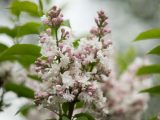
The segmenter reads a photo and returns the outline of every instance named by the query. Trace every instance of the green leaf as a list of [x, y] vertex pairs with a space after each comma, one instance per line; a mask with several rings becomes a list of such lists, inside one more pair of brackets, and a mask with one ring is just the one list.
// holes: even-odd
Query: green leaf
[[[17, 55], [19, 56], [16, 55], [14, 59], [15, 60], [19, 61], [23, 66], [23, 67], [27, 68], [36, 61], [37, 57], [38, 56], [26, 55]], [[35, 77], [34, 76], [34, 78], [35, 78]], [[38, 79], [37, 78], [37, 80], [38, 80]]]
[[151, 117], [153, 118], [149, 119], [150, 120], [157, 120], [157, 117]]
[[25, 35], [32, 34], [39, 34], [40, 30], [40, 28], [42, 25], [42, 24], [35, 22], [29, 22], [21, 26], [16, 27], [15, 29], [17, 32], [16, 38], [17, 37], [21, 37]]
[[34, 3], [29, 1], [25, 1], [13, 0], [13, 1], [10, 6], [11, 13], [17, 16], [19, 16], [21, 12], [26, 12], [33, 16], [39, 17], [40, 16], [37, 4]]
[[7, 27], [0, 27], [0, 32], [1, 34], [4, 33], [11, 37], [15, 37], [17, 33], [16, 32], [14, 29], [11, 29]]
[[18, 44], [14, 45], [6, 50], [2, 53], [0, 55], [0, 60], [1, 58], [1, 57], [9, 55], [29, 55], [36, 56], [40, 56], [40, 47], [36, 46], [37, 45], [27, 44]]
[[140, 67], [137, 72], [137, 75], [141, 75], [152, 74], [159, 74], [160, 72], [160, 64], [152, 64], [154, 65], [149, 65]]
[[[88, 113], [78, 113], [80, 114], [76, 114], [74, 117], [78, 119], [77, 120], [79, 119], [77, 118], [83, 117], [87, 118], [85, 119], [88, 120], [95, 120], [95, 118]], [[81, 120], [80, 118], [79, 120]]]
[[87, 117], [83, 116], [79, 117], [75, 120], [89, 120]]
[[0, 53], [7, 49], [8, 47], [5, 45], [0, 43]]
[[150, 51], [147, 53], [150, 54], [160, 55], [160, 45], [154, 48]]
[[64, 116], [63, 115], [62, 120], [70, 120], [68, 117]]
[[24, 97], [33, 99], [34, 98], [34, 94], [33, 90], [32, 90], [29, 88], [22, 85], [20, 85], [13, 83], [6, 83], [4, 87], [5, 87], [6, 91], [12, 91], [16, 93], [19, 97]]
[[75, 39], [73, 43], [72, 43], [74, 48], [78, 48], [80, 40], [81, 39], [76, 39], [76, 41]]
[[76, 103], [76, 108], [82, 108], [84, 105], [84, 101], [81, 101]]
[[64, 20], [61, 25], [64, 26], [70, 27], [71, 29], [70, 21], [68, 20]]
[[21, 107], [20, 108], [16, 113], [15, 115], [19, 114], [20, 113], [25, 116], [27, 115], [30, 109], [34, 107], [35, 106], [30, 104], [26, 104]]
[[45, 119], [48, 120], [58, 120], [56, 118], [52, 118], [50, 119]]
[[67, 114], [69, 106], [70, 105], [66, 102], [62, 104], [62, 107], [64, 114]]
[[17, 61], [23, 65], [23, 67], [27, 68], [32, 64], [34, 63], [37, 58], [37, 57], [29, 55], [10, 55], [8, 56], [4, 56], [0, 58], [0, 62], [7, 61], [5, 60], [12, 61]]
[[41, 15], [45, 14], [43, 12], [43, 4], [42, 0], [39, 0], [39, 4]]
[[153, 28], [155, 29], [151, 29], [146, 31], [139, 34], [134, 41], [138, 41], [152, 39], [160, 39], [160, 28]]
[[43, 81], [36, 75], [29, 75], [27, 76], [33, 80], [40, 81]]
[[152, 87], [151, 88], [145, 89], [139, 92], [146, 92], [152, 94], [159, 94], [160, 96], [160, 85]]
[[20, 37], [31, 34], [38, 34], [40, 31], [40, 27], [41, 29], [42, 24], [35, 22], [29, 22], [22, 25], [18, 26], [16, 26], [12, 29], [5, 27], [0, 27], [0, 31], [1, 35], [2, 33], [6, 34], [11, 37], [13, 38], [18, 37]]
[[17, 60], [25, 67], [27, 67], [31, 64], [35, 62], [33, 61], [37, 60], [35, 59], [40, 56], [40, 47], [36, 46], [37, 45], [27, 44], [17, 44], [7, 49], [1, 53], [0, 54], [0, 62], [2, 62], [8, 60], [12, 61]]

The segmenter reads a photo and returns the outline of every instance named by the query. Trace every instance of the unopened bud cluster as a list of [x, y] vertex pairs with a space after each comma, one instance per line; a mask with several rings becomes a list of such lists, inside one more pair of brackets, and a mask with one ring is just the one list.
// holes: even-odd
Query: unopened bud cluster
[[61, 40], [60, 38], [61, 42], [63, 40], [67, 40], [65, 39], [69, 38], [69, 32], [67, 31], [63, 28], [61, 30]]
[[98, 18], [95, 18], [95, 21], [97, 25], [97, 27], [92, 28], [90, 32], [91, 32], [91, 34], [100, 38], [101, 38], [107, 34], [111, 32], [110, 29], [107, 28], [108, 22], [107, 21], [108, 17], [105, 15], [104, 11], [99, 11], [98, 14]]
[[59, 27], [63, 21], [63, 14], [61, 14], [61, 9], [56, 6], [53, 6], [49, 11], [47, 15], [48, 16], [44, 15], [42, 18], [42, 22], [47, 25], [53, 27]]

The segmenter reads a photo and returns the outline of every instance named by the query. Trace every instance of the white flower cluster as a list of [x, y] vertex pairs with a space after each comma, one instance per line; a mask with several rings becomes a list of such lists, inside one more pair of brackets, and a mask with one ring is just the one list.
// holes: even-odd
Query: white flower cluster
[[28, 112], [26, 116], [25, 115], [26, 120], [45, 120], [51, 118], [53, 118], [55, 116], [54, 113], [46, 109], [42, 109], [40, 110], [37, 108], [31, 108]]
[[[43, 82], [40, 91], [37, 91], [35, 98], [35, 103], [39, 105], [39, 104], [49, 109], [54, 110], [58, 109], [60, 104], [67, 102], [71, 103], [72, 102], [83, 101], [88, 104], [93, 104], [99, 109], [106, 113], [108, 112], [106, 108], [104, 108], [104, 104], [106, 104], [106, 97], [103, 97], [102, 84], [106, 80], [102, 78], [109, 79], [111, 70], [110, 65], [111, 41], [105, 37], [111, 31], [106, 28], [107, 22], [106, 23], [107, 18], [102, 10], [98, 14], [99, 19], [96, 19], [97, 27], [94, 33], [93, 29], [89, 37], [74, 41], [74, 38], [68, 36], [69, 34], [63, 29], [61, 30], [61, 36], [65, 36], [65, 40], [59, 39], [52, 37], [52, 30], [48, 29], [40, 35], [40, 40], [41, 52], [42, 56], [35, 62], [36, 66], [36, 70], [39, 76], [42, 78]], [[51, 12], [55, 13], [53, 8]], [[66, 38], [65, 34], [67, 34]]]
[[34, 80], [28, 76], [32, 74], [34, 77], [35, 73], [32, 69], [32, 71], [30, 70], [25, 69], [20, 63], [16, 62], [5, 61], [7, 62], [2, 62], [0, 65], [0, 86], [4, 86], [2, 85], [9, 82], [13, 83], [23, 85], [35, 91], [35, 90], [39, 89], [39, 82]]
[[2, 62], [0, 65], [0, 69], [1, 67], [0, 72], [0, 81], [3, 83], [8, 81], [12, 82], [10, 81], [15, 82], [20, 84], [24, 83], [27, 78], [27, 71], [17, 62], [12, 62], [6, 61], [8, 62]]
[[138, 92], [140, 91], [151, 86], [151, 82], [150, 78], [146, 76], [142, 76], [140, 77], [136, 76], [136, 71], [137, 71], [139, 67], [149, 64], [149, 63], [146, 59], [136, 58], [135, 60], [128, 68], [120, 77], [119, 80], [108, 80], [106, 83], [105, 87], [108, 100], [108, 104], [107, 106], [110, 112], [112, 120], [140, 120], [141, 118], [141, 113], [147, 108], [147, 104], [149, 100], [149, 96], [148, 94], [140, 93]]
[[61, 9], [56, 6], [53, 6], [51, 10], [48, 12], [48, 16], [44, 15], [41, 17], [41, 21], [45, 24], [49, 26], [56, 27], [58, 26], [59, 27], [63, 21], [63, 14], [61, 14]]

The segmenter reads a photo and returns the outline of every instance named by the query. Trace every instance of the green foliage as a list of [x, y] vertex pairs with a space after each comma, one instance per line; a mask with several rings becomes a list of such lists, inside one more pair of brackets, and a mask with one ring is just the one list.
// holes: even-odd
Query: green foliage
[[160, 64], [152, 64], [154, 65], [149, 65], [140, 67], [137, 72], [137, 75], [141, 75], [150, 74], [155, 74], [160, 73]]
[[147, 53], [150, 54], [160, 55], [160, 46], [158, 46], [152, 49], [152, 50]]
[[148, 40], [151, 39], [160, 39], [160, 28], [153, 28], [155, 29], [151, 29], [146, 31], [139, 34], [134, 41]]
[[78, 102], [77, 102], [75, 107], [78, 108], [82, 108], [84, 105], [84, 101], [80, 101]]
[[152, 87], [151, 88], [145, 89], [139, 92], [147, 92], [147, 93], [160, 95], [160, 85]]
[[9, 36], [14, 38], [16, 36], [16, 32], [15, 28], [13, 29], [11, 29], [7, 27], [0, 27], [0, 33], [4, 33], [8, 35]]
[[[148, 40], [151, 39], [160, 39], [160, 28], [155, 28], [148, 30], [139, 34], [134, 41]], [[138, 75], [152, 74], [156, 74], [156, 73], [160, 74], [160, 64], [154, 64], [152, 65], [144, 66], [138, 69], [137, 74]], [[156, 94], [160, 95], [160, 85], [156, 86], [154, 86], [154, 87], [143, 90], [140, 92], [146, 92], [152, 94]], [[154, 48], [147, 53], [149, 54], [160, 55], [160, 46], [158, 46]], [[157, 120], [157, 118], [155, 117], [152, 118], [152, 119], [149, 120]]]
[[24, 25], [16, 27], [17, 35], [16, 37], [19, 37], [30, 34], [39, 34], [40, 31], [39, 30], [42, 25], [42, 24], [35, 22], [28, 22], [30, 23], [25, 23]]
[[[88, 113], [80, 113], [78, 114], [77, 114], [73, 117], [76, 118], [77, 118], [77, 120], [95, 120], [95, 118]], [[83, 118], [84, 119], [82, 119], [82, 118]]]
[[70, 120], [68, 117], [64, 116], [63, 115], [62, 120]]
[[80, 40], [81, 39], [76, 39], [76, 41], [75, 39], [73, 43], [72, 43], [74, 48], [78, 48]]
[[23, 65], [26, 67], [27, 67], [31, 64], [34, 63], [34, 62], [39, 55], [40, 57], [40, 47], [36, 46], [37, 45], [27, 44], [16, 44], [2, 52], [0, 55], [0, 62], [7, 60], [11, 61], [16, 60], [17, 60]]
[[126, 52], [119, 54], [117, 54], [116, 58], [116, 62], [117, 62], [120, 73], [122, 73], [125, 69], [126, 71], [126, 69], [128, 66], [134, 59], [136, 55], [136, 52], [134, 48], [132, 47], [130, 47]]
[[16, 26], [12, 29], [11, 29], [7, 27], [0, 27], [0, 33], [2, 33], [6, 34], [11, 37], [13, 38], [17, 37], [21, 37], [25, 35], [34, 34], [38, 34], [40, 32], [40, 28], [42, 25], [42, 24], [35, 22], [29, 22], [27, 23], [26, 23], [22, 25]]
[[11, 47], [7, 49], [3, 52], [0, 54], [0, 60], [3, 59], [4, 56], [15, 55], [27, 55], [40, 56], [40, 47], [36, 46], [37, 45], [27, 44], [18, 44], [14, 45]]
[[51, 119], [45, 119], [48, 120], [58, 120], [55, 118]]
[[66, 102], [62, 104], [62, 105], [63, 112], [66, 116], [68, 111], [69, 106], [70, 105]]
[[36, 75], [29, 75], [27, 76], [33, 80], [40, 81], [43, 81]]
[[20, 85], [13, 83], [6, 83], [4, 87], [6, 91], [12, 91], [16, 93], [19, 97], [24, 97], [32, 99], [34, 98], [34, 94], [33, 90], [30, 89], [30, 88], [23, 86], [25, 85]]
[[0, 43], [0, 53], [7, 49], [8, 47], [5, 45]]
[[157, 120], [157, 117], [151, 117], [153, 118], [149, 119], [150, 120]]
[[[152, 29], [139, 34], [135, 40], [136, 41], [144, 40], [153, 39], [159, 39], [160, 37], [160, 29], [158, 28], [154, 28], [156, 29]], [[137, 75], [141, 75], [152, 74], [160, 74], [160, 64], [152, 64], [154, 65], [149, 65], [140, 67], [137, 72]], [[140, 92], [147, 92], [153, 94], [160, 94], [160, 86], [154, 86], [154, 87], [143, 90]], [[160, 55], [160, 46], [158, 46], [152, 49], [152, 50], [147, 53], [150, 54]]]
[[17, 16], [20, 16], [21, 12], [25, 12], [28, 13], [33, 16], [39, 17], [40, 15], [39, 10], [37, 4], [34, 3], [29, 1], [25, 1], [13, 0], [13, 1], [10, 6], [11, 13]]
[[87, 117], [83, 116], [79, 117], [75, 120], [89, 120]]
[[[17, 61], [21, 63], [24, 67], [28, 67], [32, 64], [34, 63], [38, 56], [40, 56], [40, 47], [34, 45], [28, 44], [16, 44], [9, 48], [5, 45], [0, 43], [0, 62], [7, 61]], [[15, 15], [17, 18], [15, 22], [18, 23], [20, 22], [19, 19], [22, 12], [28, 13], [30, 15], [34, 17], [38, 17], [42, 15], [42, 10], [43, 8], [42, 1], [40, 0], [41, 3], [39, 7], [36, 3], [32, 2], [34, 1], [16, 0], [10, 0], [11, 2], [10, 6], [9, 7], [11, 14]], [[19, 25], [21, 24], [15, 25], [13, 29], [6, 27], [0, 27], [0, 34], [5, 34], [9, 36], [15, 40], [20, 39], [20, 37], [31, 34], [39, 34], [40, 30], [44, 27], [41, 23], [37, 22], [30, 22]], [[34, 97], [34, 91], [26, 86], [21, 84], [21, 85], [11, 82], [12, 80], [6, 82], [5, 83], [2, 89], [4, 89], [6, 92], [9, 91], [15, 92], [19, 97], [25, 97], [31, 99], [35, 98]], [[35, 106], [27, 104], [23, 106], [17, 112], [16, 114], [20, 113], [24, 115], [26, 115], [31, 108]], [[40, 81], [40, 79], [36, 76], [28, 76], [33, 79]], [[0, 101], [1, 102], [3, 107], [6, 106], [3, 102]], [[0, 104], [0, 108], [1, 110], [1, 106]]]
[[35, 106], [30, 104], [26, 104], [21, 107], [20, 108], [16, 113], [15, 115], [19, 114], [20, 113], [25, 116], [27, 115], [30, 109], [34, 107]]
[[7, 49], [3, 52], [0, 54], [0, 60], [4, 58], [2, 57], [13, 55], [27, 55], [38, 56], [36, 57], [40, 56], [40, 47], [36, 46], [37, 45], [27, 44], [18, 44], [14, 45], [11, 47]]
[[42, 0], [39, 0], [39, 4], [41, 15], [45, 14], [43, 12], [43, 4]]
[[[35, 64], [34, 63], [37, 58], [36, 56], [26, 55], [20, 55], [16, 56], [12, 56], [16, 58], [13, 59], [16, 60], [24, 66], [22, 67], [28, 68], [31, 64]], [[34, 78], [34, 80], [35, 80], [35, 79]], [[38, 80], [38, 79], [37, 78], [37, 80]]]

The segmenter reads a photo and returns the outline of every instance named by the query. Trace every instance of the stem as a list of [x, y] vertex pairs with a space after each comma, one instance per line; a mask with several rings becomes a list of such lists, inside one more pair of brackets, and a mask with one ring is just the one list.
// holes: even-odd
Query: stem
[[59, 120], [62, 120], [62, 112], [60, 102], [59, 105]]
[[[56, 42], [57, 50], [59, 50], [59, 46], [58, 33], [58, 28], [55, 28], [55, 30]], [[58, 57], [58, 61], [60, 64], [60, 57]]]
[[101, 36], [99, 36], [98, 41], [102, 40], [101, 39]]
[[79, 92], [75, 97], [74, 101], [70, 102], [69, 103], [69, 109], [68, 118], [71, 120], [72, 120], [73, 110], [74, 112], [74, 107], [76, 103], [77, 101], [78, 103], [78, 97], [81, 91], [81, 89]]
[[92, 72], [92, 71], [94, 67], [94, 65], [92, 64], [89, 71]]
[[2, 111], [3, 104], [3, 100], [5, 92], [5, 89], [2, 88], [2, 94], [0, 100], [0, 111]]
[[18, 37], [20, 32], [20, 27], [17, 26], [21, 23], [19, 23], [20, 21], [20, 16], [18, 16], [15, 24], [15, 27], [18, 27], [17, 32], [16, 30], [17, 34], [16, 32], [16, 37], [14, 38], [15, 40], [14, 39], [14, 44], [18, 44], [22, 41], [19, 41]]
[[[98, 26], [99, 30], [101, 31], [103, 28], [102, 23], [103, 25], [103, 21], [102, 20]], [[102, 37], [101, 34], [101, 32], [98, 37], [99, 37], [98, 40], [99, 41], [100, 41]]]
[[76, 101], [71, 101], [73, 102], [69, 102], [69, 109], [68, 118], [71, 120], [72, 119], [72, 115], [74, 110], [74, 108]]
[[42, 0], [39, 0], [40, 13], [41, 15], [45, 14], [43, 12], [43, 5]]
[[55, 29], [56, 42], [57, 48], [59, 47], [59, 43], [58, 36], [58, 28]]

